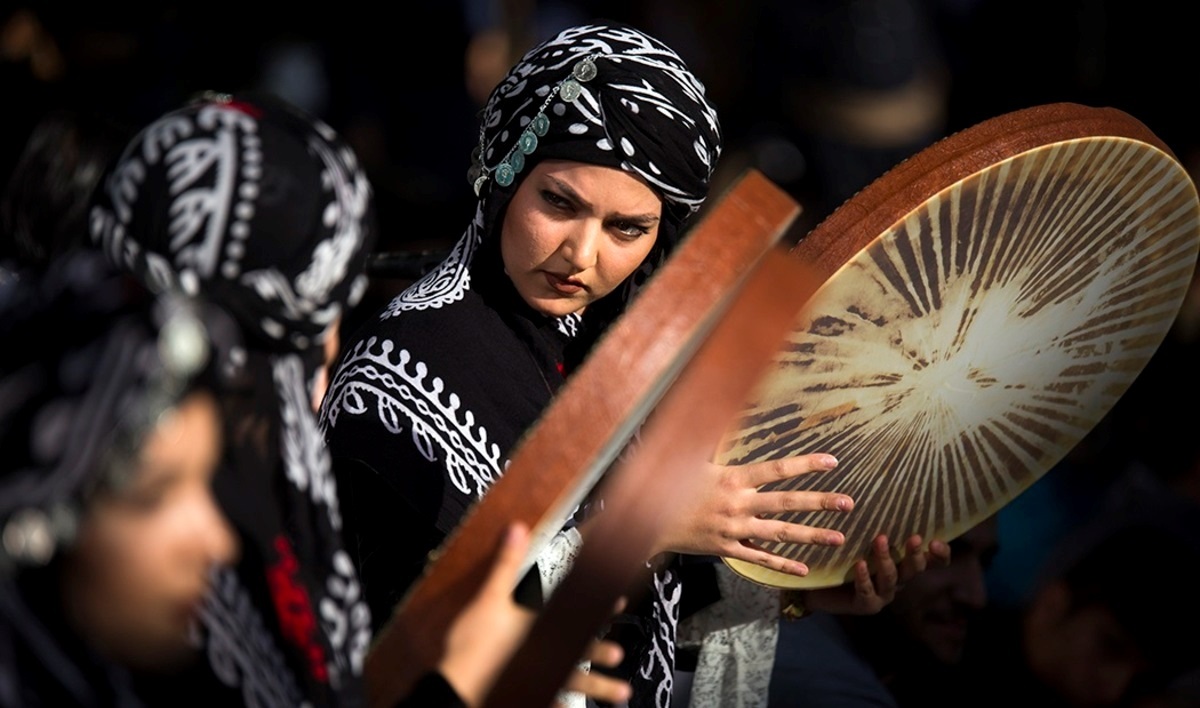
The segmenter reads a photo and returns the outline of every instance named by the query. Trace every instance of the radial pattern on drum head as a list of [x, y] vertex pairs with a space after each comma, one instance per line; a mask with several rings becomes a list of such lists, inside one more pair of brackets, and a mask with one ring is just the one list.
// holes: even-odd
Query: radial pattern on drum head
[[834, 472], [807, 475], [770, 485], [770, 489], [835, 490], [855, 497], [855, 511], [782, 514], [776, 517], [844, 531], [848, 542], [841, 547], [762, 544], [765, 549], [808, 563], [812, 572], [804, 579], [730, 559], [724, 561], [741, 576], [769, 586], [821, 588], [845, 582], [877, 533], [886, 533], [896, 549], [914, 532], [926, 538], [952, 539], [1008, 503], [1062, 459], [1108, 412], [1144, 367], [1173, 323], [1194, 272], [1200, 236], [1200, 207], [1193, 182], [1175, 158], [1153, 143], [1102, 134], [1052, 142], [1007, 156], [935, 192], [847, 258], [806, 305], [804, 317], [721, 448], [718, 463], [739, 464], [814, 452], [832, 452], [841, 462]]

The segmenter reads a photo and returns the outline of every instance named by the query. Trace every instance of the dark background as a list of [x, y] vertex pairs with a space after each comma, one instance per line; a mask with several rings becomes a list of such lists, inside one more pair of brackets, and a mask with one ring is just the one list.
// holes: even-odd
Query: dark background
[[[30, 127], [50, 106], [83, 107], [137, 127], [200, 90], [275, 89], [320, 116], [349, 138], [370, 168], [380, 197], [385, 247], [405, 248], [416, 242], [454, 240], [459, 229], [444, 234], [447, 208], [469, 220], [472, 200], [465, 177], [480, 99], [467, 88], [465, 57], [469, 42], [490, 28], [508, 29], [512, 56], [570, 22], [592, 16], [631, 21], [661, 37], [678, 50], [707, 85], [722, 115], [730, 170], [743, 150], [803, 198], [806, 219], [816, 220], [851, 192], [921, 145], [920, 140], [894, 146], [852, 175], [840, 175], [837, 191], [823, 179], [818, 149], [797, 135], [782, 98], [799, 85], [867, 91], [893, 91], [932, 66], [943, 75], [942, 120], [927, 126], [930, 140], [1007, 111], [1043, 103], [1066, 101], [1120, 108], [1140, 119], [1192, 166], [1197, 161], [1198, 143], [1193, 98], [1200, 85], [1196, 26], [1185, 17], [1186, 4], [1164, 0], [840, 0], [646, 0], [642, 2], [449, 1], [395, 5], [347, 1], [282, 12], [221, 0], [207, 3], [101, 4], [19, 3], [0, 13], [0, 81], [4, 120], [0, 175], [7, 175]], [[773, 150], [769, 162], [755, 151], [781, 134], [799, 151]], [[35, 17], [36, 38], [24, 29]]]

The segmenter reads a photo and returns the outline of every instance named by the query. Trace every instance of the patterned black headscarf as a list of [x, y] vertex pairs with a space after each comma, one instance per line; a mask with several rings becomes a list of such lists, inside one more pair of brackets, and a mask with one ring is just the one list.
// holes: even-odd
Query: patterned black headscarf
[[44, 689], [60, 693], [80, 705], [102, 705], [124, 690], [77, 647], [78, 640], [63, 628], [55, 593], [43, 591], [54, 559], [73, 543], [79, 520], [93, 492], [120, 487], [134, 466], [138, 448], [161, 414], [178, 403], [208, 371], [213, 342], [227, 341], [235, 329], [217, 312], [179, 295], [154, 296], [129, 274], [114, 270], [98, 253], [84, 250], [51, 262], [44, 273], [23, 271], [0, 287], [0, 340], [11, 345], [0, 347], [0, 557], [0, 706], [28, 705]]
[[479, 195], [487, 189], [503, 188], [518, 183], [521, 175], [542, 159], [564, 159], [619, 168], [643, 178], [665, 202], [665, 222], [676, 228], [702, 205], [722, 146], [716, 110], [707, 99], [704, 86], [672, 49], [640, 30], [614, 23], [574, 26], [529, 51], [494, 89], [483, 112], [479, 141], [469, 176]]
[[326, 125], [267, 95], [232, 96], [211, 94], [150, 124], [130, 143], [103, 184], [91, 213], [91, 237], [113, 258], [156, 286], [178, 286], [193, 294], [203, 289], [230, 306], [256, 345], [280, 352], [308, 352], [321, 341], [330, 323], [361, 299], [366, 287], [365, 262], [376, 237], [370, 185], [352, 150]]

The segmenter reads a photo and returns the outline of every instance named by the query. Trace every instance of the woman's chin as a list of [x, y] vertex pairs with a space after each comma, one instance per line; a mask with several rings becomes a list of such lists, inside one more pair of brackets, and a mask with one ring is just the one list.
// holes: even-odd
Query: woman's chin
[[201, 652], [192, 638], [185, 634], [168, 638], [161, 637], [154, 641], [131, 642], [124, 647], [118, 649], [114, 658], [120, 663], [135, 670], [153, 673], [169, 673], [185, 669], [200, 658]]
[[174, 614], [153, 625], [142, 625], [139, 631], [132, 629], [110, 641], [113, 653], [119, 662], [138, 670], [150, 672], [172, 672], [186, 667], [198, 659], [201, 654], [203, 628], [200, 623], [199, 606], [187, 605]]
[[582, 313], [587, 304], [575, 298], [557, 297], [535, 297], [533, 298], [525, 298], [526, 304], [539, 313], [552, 318], [560, 318], [571, 314]]

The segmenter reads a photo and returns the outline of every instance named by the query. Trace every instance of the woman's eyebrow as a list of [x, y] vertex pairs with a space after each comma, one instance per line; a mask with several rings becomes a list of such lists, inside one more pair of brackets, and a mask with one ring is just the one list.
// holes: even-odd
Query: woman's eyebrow
[[568, 199], [585, 208], [591, 209], [593, 205], [589, 201], [585, 199], [567, 183], [551, 175], [546, 175], [547, 179], [553, 183], [557, 189], [561, 191]]
[[[592, 203], [584, 198], [568, 184], [551, 175], [547, 175], [547, 177], [565, 197], [582, 207], [589, 210], [593, 208]], [[619, 219], [636, 223], [640, 225], [647, 226], [657, 223], [660, 219], [659, 215], [654, 213], [632, 214], [618, 214], [611, 215]]]
[[643, 214], [632, 214], [628, 215], [620, 214], [613, 215], [618, 219], [634, 223], [644, 227], [650, 226], [656, 223], [660, 220], [660, 216], [652, 213], [645, 213]]

